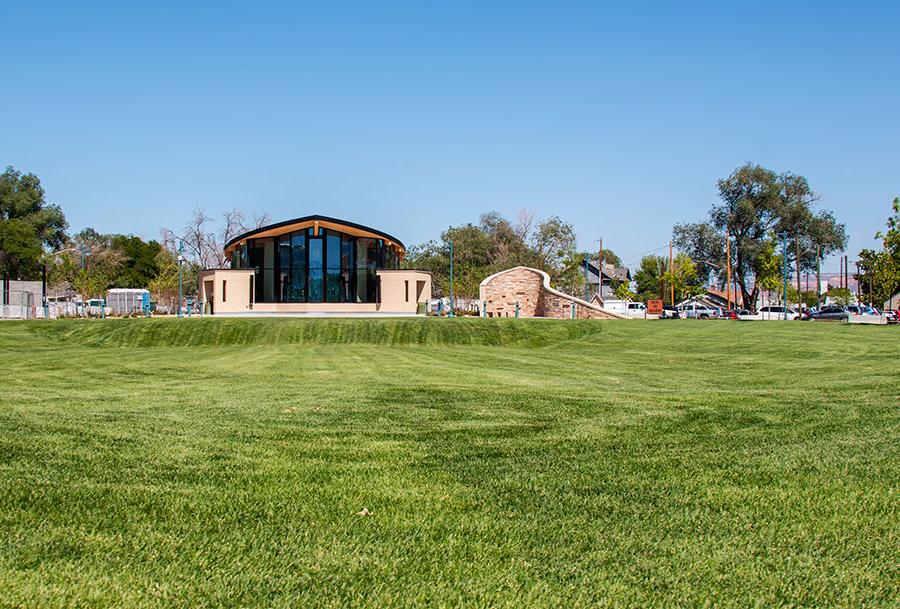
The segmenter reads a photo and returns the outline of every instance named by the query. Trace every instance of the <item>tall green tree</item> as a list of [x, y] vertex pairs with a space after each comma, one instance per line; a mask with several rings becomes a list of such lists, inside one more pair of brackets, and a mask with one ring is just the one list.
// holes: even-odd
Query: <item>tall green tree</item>
[[47, 203], [44, 190], [38, 177], [33, 174], [23, 174], [10, 166], [0, 176], [0, 273], [13, 278], [33, 278], [39, 275], [42, 256], [45, 249], [59, 249], [64, 242], [67, 224], [61, 207]]
[[466, 298], [477, 298], [479, 284], [482, 279], [491, 273], [495, 242], [481, 227], [473, 224], [467, 224], [456, 227], [450, 227], [441, 234], [440, 241], [432, 241], [411, 247], [408, 252], [403, 266], [430, 271], [433, 277], [433, 287], [436, 296], [448, 296], [450, 291], [450, 269], [451, 241], [453, 256], [453, 291], [455, 296]]
[[876, 238], [881, 240], [882, 246], [879, 250], [863, 249], [859, 255], [860, 272], [855, 276], [860, 283], [861, 291], [866, 299], [870, 300], [879, 307], [900, 289], [900, 197], [893, 199], [892, 208], [892, 214], [888, 217], [885, 231], [880, 231], [876, 234]]
[[635, 274], [634, 279], [637, 285], [637, 290], [639, 298], [645, 301], [652, 299], [660, 299], [666, 302], [670, 299], [666, 292], [666, 281], [665, 276], [668, 269], [668, 263], [667, 259], [661, 256], [651, 255], [642, 257], [639, 268]]
[[549, 273], [552, 279], [554, 274], [561, 275], [565, 274], [577, 256], [576, 249], [576, 237], [573, 225], [560, 219], [556, 216], [551, 216], [537, 225], [531, 240], [541, 269]]
[[449, 292], [450, 244], [453, 243], [453, 290], [455, 295], [464, 298], [477, 298], [481, 281], [492, 273], [520, 265], [542, 268], [551, 276], [551, 281], [563, 290], [575, 290], [582, 282], [583, 256], [578, 255], [575, 248], [576, 239], [573, 226], [554, 216], [539, 223], [531, 230], [532, 215], [514, 225], [497, 212], [491, 212], [481, 216], [478, 224], [468, 224], [448, 228], [439, 239], [409, 247], [403, 267], [430, 271], [433, 276], [433, 288], [435, 296], [447, 296]]
[[788, 237], [797, 297], [801, 294], [801, 279], [803, 272], [815, 271], [824, 257], [844, 248], [847, 241], [845, 226], [836, 221], [832, 213], [826, 210], [817, 211], [813, 208], [820, 198], [814, 193], [805, 178], [791, 173], [779, 175], [782, 201], [781, 219], [776, 231], [786, 233]]
[[157, 257], [162, 249], [161, 245], [153, 240], [146, 242], [136, 236], [116, 235], [112, 237], [110, 246], [122, 256], [122, 262], [118, 273], [114, 279], [115, 287], [128, 288], [146, 288], [159, 272]]
[[[615, 253], [612, 249], [604, 248], [603, 253], [603, 264], [609, 264], [616, 267], [622, 267], [623, 265], [621, 258]], [[591, 253], [591, 257], [596, 258], [599, 254], [599, 252], [595, 253]]]
[[65, 242], [63, 250], [45, 255], [48, 272], [48, 280], [52, 288], [58, 290], [68, 287], [87, 297], [100, 297], [111, 287], [130, 288], [146, 288], [159, 272], [157, 257], [162, 248], [156, 241], [145, 242], [136, 236], [102, 234], [92, 228], [85, 228]]
[[684, 300], [700, 294], [704, 292], [704, 286], [698, 274], [696, 265], [690, 257], [683, 253], [679, 253], [672, 262], [671, 269], [664, 273], [663, 277], [666, 283], [674, 287], [677, 300]]
[[[87, 298], [97, 298], [105, 296], [107, 290], [114, 286], [114, 280], [121, 270], [124, 258], [122, 253], [112, 247], [112, 236], [99, 233], [91, 228], [85, 228], [72, 238], [72, 246], [62, 259], [68, 259], [77, 264], [67, 265], [74, 268], [74, 276], [68, 278], [69, 282], [79, 294]], [[80, 264], [83, 252], [83, 265]]]
[[706, 270], [722, 286], [729, 263], [726, 259], [725, 237], [731, 241], [731, 266], [744, 303], [752, 307], [757, 301], [761, 286], [757, 278], [764, 275], [763, 266], [773, 233], [787, 232], [793, 244], [788, 255], [795, 261], [794, 270], [815, 268], [816, 256], [822, 258], [846, 246], [846, 231], [844, 225], [838, 223], [831, 212], [814, 210], [817, 199], [804, 178], [788, 173], [780, 175], [766, 168], [748, 163], [717, 183], [719, 201], [710, 208], [708, 222], [676, 225], [673, 232], [675, 243], [699, 265], [701, 277]]

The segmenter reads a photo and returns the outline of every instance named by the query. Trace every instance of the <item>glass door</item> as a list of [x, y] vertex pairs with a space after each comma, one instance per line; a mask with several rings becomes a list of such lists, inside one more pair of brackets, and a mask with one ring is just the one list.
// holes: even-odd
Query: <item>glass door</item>
[[320, 237], [308, 237], [308, 256], [309, 260], [308, 273], [309, 282], [308, 289], [308, 302], [313, 303], [319, 303], [323, 302], [324, 290], [324, 272], [323, 239]]

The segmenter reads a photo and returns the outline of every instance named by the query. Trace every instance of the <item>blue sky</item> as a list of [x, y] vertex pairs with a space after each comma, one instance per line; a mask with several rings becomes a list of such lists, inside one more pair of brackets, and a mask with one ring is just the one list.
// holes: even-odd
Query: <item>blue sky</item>
[[382, 228], [410, 244], [436, 237], [447, 226], [476, 220], [484, 211], [497, 210], [513, 218], [522, 207], [573, 222], [582, 247], [594, 248], [599, 237], [629, 262], [669, 241], [673, 223], [701, 219], [715, 197], [715, 181], [747, 160], [804, 175], [851, 232], [850, 259], [883, 227], [891, 199], [900, 192], [900, 3], [774, 2], [734, 3], [516, 3], [270, 3], [222, 2], [184, 6], [180, 3], [12, 3], [4, 9], [1, 163], [39, 174], [52, 201], [62, 205], [72, 226], [158, 238], [160, 226], [181, 226], [195, 204], [217, 214], [234, 206], [249, 213], [265, 210], [276, 220], [319, 212]]

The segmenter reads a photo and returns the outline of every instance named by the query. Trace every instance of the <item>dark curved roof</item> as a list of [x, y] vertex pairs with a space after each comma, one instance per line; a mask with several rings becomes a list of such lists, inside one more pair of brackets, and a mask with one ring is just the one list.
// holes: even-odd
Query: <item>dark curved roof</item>
[[385, 232], [363, 225], [331, 217], [315, 214], [272, 224], [248, 231], [233, 238], [225, 244], [224, 249], [227, 250], [234, 244], [252, 237], [256, 234], [269, 231], [299, 223], [321, 221], [342, 225], [359, 230], [366, 231], [377, 235], [382, 238], [389, 240], [397, 244], [405, 251], [407, 247], [399, 239]]

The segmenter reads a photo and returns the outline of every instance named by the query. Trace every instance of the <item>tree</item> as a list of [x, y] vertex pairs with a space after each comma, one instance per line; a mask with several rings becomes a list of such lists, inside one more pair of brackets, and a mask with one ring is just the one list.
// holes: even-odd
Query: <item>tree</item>
[[[479, 284], [487, 275], [491, 274], [494, 243], [491, 238], [481, 227], [470, 224], [449, 228], [441, 235], [448, 262], [447, 267], [449, 272], [449, 243], [453, 243], [454, 294], [464, 298], [477, 298], [479, 293]], [[449, 275], [445, 283], [446, 293], [449, 293]]]
[[[122, 268], [125, 256], [119, 251], [112, 247], [113, 236], [101, 234], [91, 228], [87, 228], [76, 234], [72, 242], [72, 248], [63, 256], [73, 261], [68, 267], [74, 267], [75, 272], [73, 277], [68, 278], [69, 282], [79, 294], [86, 298], [104, 297], [108, 289], [115, 286], [115, 280]], [[84, 263], [76, 266], [74, 262], [83, 256]]]
[[10, 166], [0, 176], [0, 273], [15, 278], [35, 277], [39, 272], [44, 248], [59, 249], [64, 242], [67, 223], [60, 207], [46, 202], [45, 193], [37, 176], [33, 174], [22, 174]]
[[816, 254], [820, 258], [846, 246], [846, 231], [844, 225], [838, 224], [830, 211], [817, 212], [812, 208], [818, 199], [811, 190], [805, 178], [788, 173], [780, 175], [766, 168], [749, 163], [737, 169], [728, 177], [717, 182], [719, 202], [711, 207], [708, 222], [675, 225], [674, 242], [698, 263], [701, 279], [705, 271], [723, 286], [729, 262], [725, 258], [725, 235], [731, 240], [731, 266], [744, 303], [752, 308], [758, 297], [768, 248], [773, 234], [785, 230], [794, 240], [790, 255], [795, 258], [795, 269], [816, 267]]
[[535, 266], [545, 269], [551, 276], [551, 280], [564, 290], [577, 283], [583, 258], [576, 255], [574, 230], [571, 225], [553, 217], [538, 224], [533, 233], [531, 229], [535, 216], [530, 212], [520, 212], [518, 222], [514, 225], [497, 212], [490, 212], [482, 215], [477, 225], [472, 223], [447, 228], [438, 239], [410, 247], [403, 263], [404, 268], [416, 268], [432, 272], [434, 295], [446, 297], [449, 293], [450, 243], [453, 242], [454, 295], [464, 298], [477, 298], [481, 281], [493, 273], [517, 266]]
[[697, 272], [697, 268], [692, 259], [684, 253], [679, 253], [672, 262], [671, 269], [663, 275], [665, 282], [674, 287], [675, 293], [683, 300], [699, 294], [704, 291], [703, 283], [701, 282]]
[[847, 305], [856, 300], [852, 292], [846, 288], [831, 288], [826, 294], [828, 300], [840, 305]]
[[156, 241], [145, 242], [137, 236], [101, 234], [92, 228], [85, 228], [73, 237], [67, 239], [63, 249], [45, 255], [48, 282], [55, 290], [72, 289], [87, 297], [100, 297], [110, 288], [116, 287], [133, 288], [146, 288], [159, 272], [156, 256], [162, 248]]
[[178, 269], [177, 254], [165, 248], [161, 248], [154, 259], [158, 270], [157, 274], [149, 283], [148, 287], [152, 295], [158, 303], [170, 301], [177, 295], [178, 285]]
[[576, 238], [574, 227], [569, 223], [562, 221], [558, 216], [552, 216], [537, 225], [531, 240], [540, 268], [550, 274], [552, 279], [555, 274], [560, 275], [564, 273], [576, 257]]
[[900, 289], [900, 197], [893, 199], [892, 208], [892, 215], [888, 218], [885, 232], [879, 231], [875, 237], [883, 242], [880, 250], [864, 249], [859, 253], [859, 273], [855, 276], [860, 283], [860, 288], [872, 303], [880, 306]]
[[676, 224], [673, 230], [673, 240], [676, 247], [680, 250], [688, 253], [695, 262], [699, 278], [705, 282], [714, 282], [724, 286], [723, 278], [727, 278], [727, 271], [726, 248], [724, 232], [716, 229], [711, 222]]
[[221, 224], [217, 227], [213, 219], [205, 209], [197, 206], [185, 226], [179, 230], [163, 228], [163, 246], [177, 251], [179, 243], [184, 243], [184, 258], [204, 269], [209, 268], [221, 268], [227, 266], [229, 261], [225, 258], [224, 251], [225, 244], [242, 233], [262, 226], [270, 221], [267, 213], [254, 214], [252, 222], [248, 223], [244, 214], [235, 208], [223, 213]]
[[630, 288], [629, 284], [625, 282], [621, 282], [615, 291], [615, 295], [619, 300], [623, 300], [630, 301], [634, 300], [637, 296]]
[[846, 245], [847, 237], [844, 225], [837, 223], [832, 213], [828, 211], [815, 212], [813, 207], [820, 197], [812, 191], [805, 177], [787, 173], [779, 176], [782, 200], [782, 217], [777, 230], [786, 233], [790, 240], [790, 251], [792, 255], [797, 299], [801, 291], [801, 278], [803, 271], [810, 272], [817, 269], [822, 258], [842, 249]]
[[637, 291], [640, 298], [645, 301], [652, 299], [668, 300], [665, 288], [665, 276], [668, 267], [668, 263], [667, 259], [661, 256], [649, 255], [641, 259], [640, 266], [634, 277], [637, 287]]
[[0, 219], [0, 274], [17, 278], [34, 276], [37, 272], [38, 266], [38, 261], [43, 253], [40, 240], [36, 238], [34, 230], [25, 221], [18, 219]]
[[492, 262], [496, 257], [496, 244], [492, 237], [479, 226], [467, 224], [456, 227], [450, 227], [441, 234], [440, 243], [434, 240], [411, 247], [408, 251], [403, 265], [407, 268], [416, 268], [432, 272], [433, 289], [436, 296], [448, 296], [450, 289], [450, 243], [453, 243], [453, 295], [464, 298], [477, 298], [480, 281], [493, 272]]
[[604, 248], [603, 253], [603, 264], [609, 264], [615, 267], [622, 267], [623, 265], [621, 258], [616, 254], [613, 250]]
[[111, 247], [122, 256], [122, 262], [118, 273], [114, 280], [115, 287], [126, 288], [147, 288], [151, 281], [158, 275], [159, 271], [157, 256], [162, 249], [161, 245], [155, 241], [145, 242], [137, 236], [115, 235], [111, 241]]
[[763, 248], [759, 255], [758, 262], [758, 270], [755, 277], [756, 284], [764, 290], [770, 291], [778, 289], [780, 294], [783, 282], [783, 256], [776, 253], [776, 240], [773, 234], [764, 244]]
[[520, 216], [520, 223], [517, 227], [511, 224], [497, 212], [489, 212], [481, 216], [479, 225], [481, 229], [490, 239], [493, 243], [493, 250], [490, 255], [490, 265], [498, 270], [523, 265], [532, 265], [535, 261], [534, 253], [530, 250], [526, 241], [532, 218]]
[[[148, 287], [152, 296], [158, 304], [163, 304], [169, 312], [174, 311], [177, 306], [179, 279], [179, 269], [176, 252], [163, 246], [156, 255], [155, 260], [158, 271], [157, 275], [149, 282]], [[182, 265], [182, 288], [183, 296], [187, 298], [196, 297], [199, 287], [199, 274], [200, 268], [197, 263], [186, 261]]]

